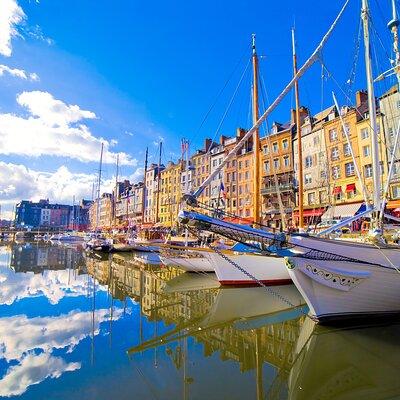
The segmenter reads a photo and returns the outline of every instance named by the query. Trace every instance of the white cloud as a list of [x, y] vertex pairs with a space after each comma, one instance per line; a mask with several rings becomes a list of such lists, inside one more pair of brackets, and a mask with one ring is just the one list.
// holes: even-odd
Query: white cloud
[[30, 386], [41, 383], [43, 381], [47, 378], [58, 378], [65, 372], [74, 371], [81, 368], [81, 363], [77, 362], [68, 363], [60, 357], [56, 357], [46, 353], [42, 353], [38, 355], [31, 353], [25, 356], [19, 364], [11, 366], [0, 381], [0, 396], [9, 397], [23, 394], [28, 388]]
[[[11, 268], [0, 267], [0, 305], [10, 305], [21, 299], [42, 296], [46, 297], [51, 304], [58, 304], [60, 300], [66, 297], [74, 297], [87, 294], [87, 277], [83, 276], [78, 276], [72, 280], [68, 270], [58, 271], [47, 270], [40, 274], [36, 274], [29, 272], [22, 274], [16, 274]], [[100, 286], [98, 290], [103, 290]]]
[[[49, 92], [33, 91], [31, 92], [24, 92], [17, 96], [17, 102], [28, 110], [29, 114], [26, 118], [10, 114], [0, 114], [0, 154], [13, 154], [36, 157], [45, 155], [52, 156], [66, 157], [79, 160], [83, 162], [99, 161], [101, 143], [104, 143], [103, 163], [115, 163], [117, 153], [109, 150], [116, 143], [95, 137], [87, 126], [81, 120], [97, 118], [94, 112], [81, 109], [78, 105], [69, 105], [54, 98]], [[136, 165], [137, 161], [125, 152], [119, 152], [119, 159], [120, 165]]]
[[0, 3], [0, 54], [1, 54], [7, 57], [11, 56], [12, 50], [11, 41], [13, 37], [18, 36], [18, 32], [16, 28], [26, 17], [22, 9], [18, 4], [16, 0], [1, 0]]
[[[74, 195], [78, 199], [84, 198], [90, 199], [92, 195], [92, 190], [93, 184], [97, 179], [96, 174], [72, 173], [66, 166], [62, 166], [52, 173], [32, 170], [22, 165], [7, 163], [0, 161], [0, 204], [7, 205], [14, 204], [22, 199], [32, 200], [36, 201], [42, 198], [48, 198], [53, 202], [70, 204]], [[128, 177], [121, 176], [120, 180], [128, 179], [134, 183], [142, 179], [143, 173], [143, 168], [137, 168], [133, 174]], [[115, 185], [115, 176], [103, 181], [101, 186], [102, 192], [111, 192]], [[4, 218], [4, 208], [2, 215]]]
[[29, 73], [24, 70], [9, 67], [5, 65], [0, 64], [0, 76], [7, 74], [11, 75], [11, 76], [26, 80], [37, 81], [39, 80], [39, 76], [35, 73]]
[[[0, 318], [0, 358], [4, 358], [8, 362], [15, 360], [21, 361], [25, 355], [34, 350], [50, 353], [55, 349], [66, 349], [70, 353], [83, 340], [93, 334], [96, 336], [100, 333], [100, 324], [110, 319], [109, 309], [99, 309], [94, 312], [94, 327], [92, 324], [93, 313], [90, 311], [73, 310], [67, 314], [51, 317], [50, 316], [29, 318], [25, 315], [20, 315], [9, 317]], [[113, 310], [113, 321], [119, 320], [123, 314], [123, 309], [118, 308]]]

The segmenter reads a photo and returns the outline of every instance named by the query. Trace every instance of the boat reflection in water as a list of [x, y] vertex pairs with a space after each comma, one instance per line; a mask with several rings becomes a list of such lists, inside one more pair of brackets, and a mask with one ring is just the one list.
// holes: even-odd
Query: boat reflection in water
[[303, 299], [293, 285], [270, 288], [219, 288], [214, 274], [189, 274], [177, 268], [137, 262], [134, 254], [87, 255], [78, 247], [28, 244], [0, 246], [0, 396], [36, 399], [51, 398], [98, 399], [113, 398], [206, 399], [297, 399], [394, 398], [400, 393], [396, 375], [399, 367], [400, 349], [396, 342], [399, 332], [396, 326], [360, 330], [332, 331], [315, 327], [307, 317]]
[[296, 349], [296, 360], [293, 364], [289, 379], [289, 399], [294, 400], [308, 399], [306, 400], [323, 399], [329, 400], [362, 399], [368, 400], [393, 399], [400, 397], [400, 381], [399, 377], [400, 365], [399, 336], [400, 332], [400, 325], [395, 325], [366, 327], [343, 330], [331, 330], [325, 327], [315, 325], [311, 320], [307, 320], [302, 327]]

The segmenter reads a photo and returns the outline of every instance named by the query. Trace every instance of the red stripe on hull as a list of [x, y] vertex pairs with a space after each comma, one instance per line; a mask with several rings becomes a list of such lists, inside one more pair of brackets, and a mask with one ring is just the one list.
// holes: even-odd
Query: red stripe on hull
[[[221, 281], [222, 280], [219, 281], [221, 285], [243, 286], [259, 286], [259, 285], [256, 281], [252, 280], [225, 280]], [[274, 286], [291, 284], [293, 283], [291, 279], [279, 279], [277, 280], [261, 280], [261, 282], [265, 285], [270, 286]]]

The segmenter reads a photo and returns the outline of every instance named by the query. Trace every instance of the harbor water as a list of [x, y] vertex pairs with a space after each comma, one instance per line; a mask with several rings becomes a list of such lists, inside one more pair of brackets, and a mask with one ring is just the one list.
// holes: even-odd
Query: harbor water
[[[162, 266], [155, 255], [138, 254], [88, 255], [79, 246], [23, 242], [0, 244], [0, 397], [24, 399], [169, 399], [375, 399], [400, 398], [400, 346], [399, 341], [400, 325], [394, 323], [342, 329], [317, 326], [307, 315], [307, 308], [293, 285], [272, 288], [232, 287], [221, 288], [213, 273], [184, 273], [179, 268]], [[289, 305], [281, 300], [278, 295], [297, 300]]]

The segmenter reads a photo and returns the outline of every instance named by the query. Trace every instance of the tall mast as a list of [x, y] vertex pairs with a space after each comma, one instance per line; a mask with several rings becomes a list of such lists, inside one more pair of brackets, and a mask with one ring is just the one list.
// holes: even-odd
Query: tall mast
[[369, 11], [368, 0], [362, 0], [362, 9], [361, 16], [363, 23], [364, 36], [365, 56], [366, 74], [367, 80], [368, 98], [369, 118], [371, 130], [371, 144], [372, 156], [373, 178], [373, 204], [376, 211], [374, 213], [374, 224], [377, 225], [379, 220], [378, 216], [380, 208], [381, 196], [380, 168], [378, 136], [377, 135], [376, 110], [376, 105], [374, 91], [372, 71], [369, 32]]
[[[297, 79], [294, 85], [295, 96], [296, 116], [296, 130], [298, 150], [298, 174], [299, 178], [298, 187], [299, 214], [299, 229], [301, 232], [304, 228], [304, 183], [303, 168], [302, 145], [301, 129], [300, 116], [299, 93], [299, 87]], [[298, 71], [297, 66], [296, 44], [295, 39], [295, 30], [296, 29], [292, 28], [292, 43], [293, 65], [293, 69], [294, 75], [295, 77]]]
[[117, 200], [119, 197], [118, 184], [119, 166], [119, 154], [117, 154], [116, 159], [116, 173], [115, 184], [115, 188], [114, 207], [113, 211], [114, 215], [114, 223], [116, 223], [116, 208]]
[[146, 147], [145, 159], [144, 170], [143, 188], [142, 197], [142, 225], [145, 221], [144, 220], [145, 212], [146, 194], [146, 180], [148, 164], [148, 147]]
[[95, 229], [97, 232], [98, 225], [99, 227], [100, 211], [100, 191], [101, 183], [102, 167], [103, 151], [104, 147], [104, 143], [102, 143], [101, 146], [101, 151], [99, 167], [98, 179], [97, 188], [97, 196], [96, 203], [97, 201], [96, 214], [96, 225]]
[[158, 222], [159, 210], [159, 205], [160, 187], [160, 170], [161, 162], [162, 146], [162, 142], [160, 139], [159, 148], [159, 156], [157, 172], [157, 188], [156, 207], [156, 216], [155, 220], [156, 224]]
[[392, 20], [388, 23], [388, 27], [391, 31], [393, 35], [393, 50], [395, 55], [394, 66], [394, 70], [396, 74], [398, 82], [399, 87], [400, 85], [400, 63], [399, 40], [398, 31], [399, 21], [397, 16], [396, 5], [396, 0], [392, 0]]
[[[253, 208], [254, 212], [253, 219], [254, 223], [260, 223], [260, 145], [259, 132], [258, 128], [254, 130], [253, 137], [253, 150], [254, 168], [253, 191]], [[252, 98], [253, 102], [253, 125], [257, 125], [256, 124], [259, 118], [258, 95], [258, 57], [256, 51], [256, 35], [252, 33], [252, 53], [253, 75], [253, 86], [252, 84], [253, 94]]]

